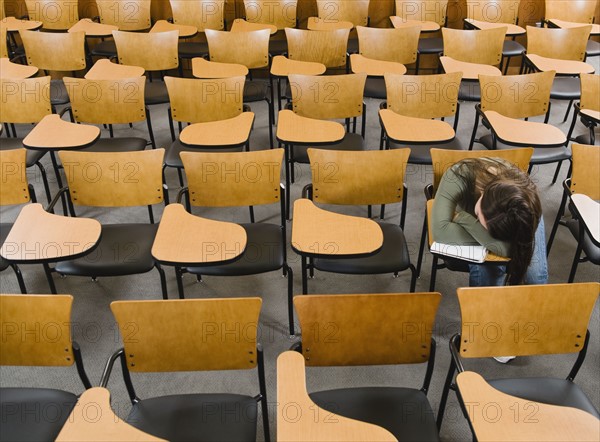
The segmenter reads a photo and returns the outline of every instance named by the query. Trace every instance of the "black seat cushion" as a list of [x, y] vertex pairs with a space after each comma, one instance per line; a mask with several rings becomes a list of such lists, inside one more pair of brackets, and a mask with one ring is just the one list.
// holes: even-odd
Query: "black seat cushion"
[[[11, 229], [13, 224], [9, 223], [3, 223], [1, 224], [0, 225], [0, 247], [3, 245]], [[9, 267], [9, 263], [5, 259], [0, 256], [0, 271], [2, 271]]]
[[387, 89], [386, 91], [385, 81], [383, 77], [368, 77], [366, 81], [365, 86], [364, 96], [366, 97], [380, 99], [386, 99], [387, 95]]
[[404, 234], [402, 230], [398, 225], [394, 224], [380, 222], [379, 224], [383, 233], [383, 245], [380, 251], [371, 256], [363, 258], [337, 259], [332, 259], [314, 258], [314, 265], [316, 269], [329, 272], [347, 274], [377, 274], [398, 272], [407, 269], [410, 265], [410, 260], [408, 248]]
[[262, 101], [268, 98], [270, 98], [269, 93], [269, 86], [267, 82], [261, 81], [256, 80], [252, 81], [247, 80], [244, 85], [243, 100], [245, 102], [251, 102]]
[[[23, 148], [23, 138], [0, 138], [0, 150], [11, 150], [21, 148]], [[26, 156], [26, 167], [30, 167], [36, 164], [46, 153], [46, 151], [27, 149]]]
[[275, 39], [271, 38], [269, 42], [269, 53], [273, 56], [286, 54], [288, 50], [287, 44], [287, 40], [285, 38], [281, 39]]
[[491, 386], [504, 393], [524, 399], [547, 404], [561, 406], [566, 406], [580, 409], [591, 414], [597, 418], [600, 418], [599, 414], [590, 400], [580, 388], [575, 383], [565, 379], [549, 378], [522, 378], [518, 379], [507, 379], [489, 380], [488, 382]]
[[385, 387], [364, 387], [360, 388], [341, 389], [317, 392], [309, 394], [312, 400], [320, 407], [331, 412], [345, 417], [373, 424], [385, 428], [400, 441], [438, 441], [439, 437], [432, 408], [425, 394], [417, 389]]
[[40, 388], [1, 388], [0, 393], [1, 415], [0, 440], [13, 442], [22, 441], [54, 441], [68, 418], [77, 401], [77, 396], [71, 393], [60, 390]]
[[421, 54], [438, 54], [443, 52], [443, 38], [433, 37], [435, 38], [423, 38], [419, 39], [418, 46], [418, 52]]
[[525, 48], [523, 45], [516, 41], [512, 40], [505, 40], [503, 46], [503, 53], [502, 51], [503, 56], [508, 57], [519, 56], [524, 54]]
[[145, 139], [137, 137], [121, 137], [119, 138], [100, 138], [91, 146], [85, 149], [85, 151], [94, 152], [132, 152], [145, 150], [147, 143]]
[[589, 39], [587, 43], [586, 50], [586, 57], [591, 57], [600, 56], [600, 42], [593, 40]]
[[460, 101], [466, 101], [481, 102], [481, 91], [479, 82], [475, 81], [463, 80], [460, 85], [458, 99]]
[[[571, 159], [571, 152], [570, 148], [560, 147], [535, 147], [530, 163], [533, 164], [545, 164]], [[488, 149], [492, 150], [493, 146], [493, 139], [491, 134], [486, 134], [480, 138], [480, 142]], [[514, 149], [515, 147], [503, 143], [497, 140], [497, 150], [508, 149]]]
[[410, 148], [411, 150], [408, 163], [415, 164], [432, 165], [430, 150], [432, 147], [440, 149], [455, 150], [464, 150], [461, 142], [457, 137], [452, 140], [444, 143], [432, 143], [425, 145], [410, 145], [398, 143], [390, 141], [390, 149], [405, 148]]
[[188, 42], [184, 41], [178, 43], [178, 54], [180, 58], [188, 59], [189, 58], [202, 57], [208, 54], [209, 50], [207, 42]]
[[247, 245], [245, 250], [239, 259], [231, 263], [217, 266], [197, 267], [192, 267], [187, 269], [190, 273], [206, 275], [223, 276], [236, 276], [257, 274], [277, 270], [283, 267], [283, 242], [281, 226], [267, 223], [253, 223], [249, 224], [241, 224], [246, 231], [247, 237]]
[[91, 52], [91, 55], [94, 56], [110, 57], [117, 56], [117, 49], [114, 40], [110, 39], [111, 40], [106, 40], [102, 41], [95, 45]]
[[257, 405], [255, 399], [249, 396], [230, 394], [187, 394], [158, 397], [143, 400], [134, 405], [126, 421], [133, 426], [152, 435], [171, 441], [256, 441]]
[[[334, 144], [329, 144], [322, 146], [311, 146], [320, 149], [351, 151], [360, 151], [366, 149], [365, 141], [360, 134], [354, 133], [347, 133], [341, 142]], [[309, 146], [293, 146], [293, 158], [295, 162], [300, 163], [308, 164], [309, 160], [307, 150]]]
[[581, 91], [580, 80], [578, 77], [556, 77], [553, 82], [550, 96], [552, 99], [565, 100], [575, 100], [579, 99], [581, 95]]
[[89, 254], [78, 259], [58, 262], [56, 266], [56, 271], [61, 274], [94, 277], [130, 275], [148, 272], [154, 268], [155, 262], [151, 254], [152, 245], [158, 228], [158, 224], [108, 224], [102, 226], [101, 236], [98, 246]]
[[173, 142], [167, 151], [165, 155], [165, 165], [169, 167], [180, 168], [184, 168], [179, 154], [184, 151], [195, 152], [239, 152], [243, 150], [243, 146], [231, 148], [221, 148], [217, 147], [211, 148], [204, 147], [204, 148], [199, 147], [197, 148], [185, 145], [178, 139]]
[[146, 80], [145, 89], [145, 101], [146, 105], [151, 105], [169, 103], [169, 98], [167, 89], [166, 84], [162, 81], [155, 79], [151, 82]]
[[51, 105], [55, 106], [58, 105], [62, 105], [66, 104], [70, 102], [69, 96], [65, 85], [62, 79], [57, 79], [55, 80], [51, 80], [50, 91], [50, 97]]
[[575, 138], [575, 143], [582, 144], [592, 145], [590, 134], [589, 133], [587, 134], [583, 134], [576, 137]]
[[[583, 243], [583, 251], [588, 259], [594, 264], [600, 265], [600, 247], [594, 244], [587, 232], [584, 232]], [[577, 241], [579, 238], [579, 234], [580, 224], [578, 220], [570, 219], [572, 220], [567, 221], [567, 226]]]

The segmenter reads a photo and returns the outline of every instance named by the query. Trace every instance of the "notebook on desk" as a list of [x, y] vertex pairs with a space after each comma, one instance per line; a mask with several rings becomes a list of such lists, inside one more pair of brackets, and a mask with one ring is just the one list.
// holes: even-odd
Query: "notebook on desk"
[[476, 263], [482, 263], [485, 261], [487, 254], [487, 250], [484, 246], [478, 245], [466, 245], [448, 244], [433, 242], [430, 249], [432, 253], [440, 254], [446, 256], [457, 258]]

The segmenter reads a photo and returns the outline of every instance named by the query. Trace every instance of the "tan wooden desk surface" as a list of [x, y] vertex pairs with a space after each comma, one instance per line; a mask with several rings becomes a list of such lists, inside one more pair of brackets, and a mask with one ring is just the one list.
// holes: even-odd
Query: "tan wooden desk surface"
[[288, 109], [279, 112], [276, 136], [281, 142], [290, 144], [333, 143], [343, 140], [345, 133], [344, 127], [339, 123], [331, 121], [315, 119], [300, 116]]
[[110, 404], [110, 393], [107, 389], [100, 387], [95, 387], [87, 390], [82, 394], [56, 439], [57, 442], [114, 441], [130, 442], [151, 441], [155, 442], [164, 440], [151, 435], [137, 429], [119, 418], [113, 411]]
[[118, 80], [126, 78], [133, 78], [142, 76], [145, 71], [143, 68], [136, 66], [131, 66], [114, 63], [107, 59], [99, 59], [85, 75], [85, 79], [92, 80]]
[[12, 17], [6, 17], [0, 21], [0, 26], [5, 27], [8, 32], [16, 32], [20, 30], [35, 30], [40, 28], [43, 23], [39, 21], [27, 20], [21, 20], [11, 16]]
[[595, 242], [600, 244], [600, 204], [585, 194], [574, 194], [570, 196], [572, 201], [576, 207], [583, 220], [583, 221]]
[[347, 21], [331, 20], [321, 19], [317, 17], [309, 17], [307, 23], [307, 29], [310, 30], [324, 31], [331, 30], [346, 29], [350, 30], [354, 28], [353, 22]]
[[275, 76], [284, 77], [290, 74], [315, 75], [323, 74], [326, 70], [326, 66], [322, 63], [298, 61], [296, 60], [291, 60], [284, 56], [278, 55], [273, 58], [270, 73]]
[[276, 34], [278, 30], [276, 26], [271, 24], [259, 23], [252, 23], [240, 18], [238, 18], [233, 21], [230, 32], [250, 32], [265, 29], [269, 29], [271, 35]]
[[194, 77], [203, 79], [236, 77], [237, 76], [246, 76], [248, 73], [248, 68], [244, 65], [232, 63], [228, 63], [212, 62], [200, 57], [192, 58], [192, 73]]
[[519, 119], [515, 119], [504, 116], [495, 111], [485, 111], [485, 116], [500, 139], [505, 142], [517, 144], [525, 144], [534, 146], [539, 145], [552, 145], [556, 146], [566, 143], [567, 140], [565, 134], [559, 129], [553, 126], [539, 122], [524, 121]]
[[522, 399], [502, 393], [491, 386], [478, 374], [473, 372], [463, 372], [457, 375], [457, 383], [471, 422], [478, 440], [482, 442], [490, 441], [600, 441], [600, 420], [586, 412], [575, 408], [550, 405]]
[[412, 26], [420, 26], [422, 32], [434, 32], [440, 30], [440, 26], [438, 23], [431, 21], [409, 20], [403, 18], [398, 16], [390, 16], [390, 20], [394, 28], [398, 28]]
[[74, 32], [84, 32], [87, 37], [111, 37], [114, 30], [118, 30], [118, 26], [103, 24], [95, 22], [88, 18], [85, 18], [80, 20], [67, 31], [71, 33]]
[[463, 72], [462, 80], [478, 80], [479, 75], [502, 76], [501, 72], [497, 67], [489, 65], [475, 63], [471, 63], [459, 61], [447, 56], [440, 57], [440, 61], [446, 73], [457, 72]]
[[352, 73], [365, 73], [369, 76], [382, 76], [386, 73], [391, 73], [403, 75], [405, 74], [407, 70], [405, 66], [401, 63], [385, 61], [370, 59], [359, 54], [350, 54]]
[[179, 32], [179, 38], [186, 38], [191, 37], [197, 34], [198, 30], [195, 26], [187, 25], [182, 25], [171, 23], [165, 20], [158, 20], [155, 24], [150, 31], [151, 33], [172, 31], [177, 29]]
[[381, 228], [377, 223], [370, 219], [339, 214], [318, 208], [311, 200], [304, 198], [294, 201], [294, 215], [291, 240], [292, 248], [301, 255], [337, 257], [341, 258], [371, 254], [379, 250], [383, 244], [383, 234]]
[[245, 229], [237, 224], [212, 220], [193, 215], [187, 212], [182, 204], [169, 204], [164, 210], [154, 242], [152, 249], [152, 254], [156, 260], [169, 265], [181, 266], [226, 263], [234, 260], [242, 254], [246, 248], [247, 238]]
[[455, 132], [452, 126], [444, 121], [412, 117], [400, 115], [389, 109], [382, 109], [378, 112], [386, 132], [391, 139], [400, 142], [442, 142], [452, 140], [455, 136]]
[[578, 75], [582, 73], [594, 73], [595, 71], [594, 67], [587, 63], [581, 61], [565, 60], [549, 58], [544, 57], [534, 54], [526, 54], [526, 56], [529, 60], [538, 70], [546, 72], [552, 70], [556, 71], [556, 74], [573, 75]]
[[471, 24], [480, 30], [487, 29], [492, 29], [500, 27], [507, 27], [506, 36], [513, 36], [522, 35], [526, 33], [526, 29], [514, 24], [506, 23], [494, 23], [465, 18], [465, 21]]
[[243, 144], [248, 140], [254, 120], [254, 113], [250, 112], [243, 112], [239, 115], [229, 119], [211, 122], [195, 123], [185, 127], [180, 135], [180, 140], [183, 144], [201, 146], [234, 146]]
[[581, 108], [580, 113], [596, 121], [596, 122], [600, 122], [600, 111], [589, 109], [582, 109]]
[[73, 258], [84, 255], [98, 243], [101, 233], [101, 226], [99, 222], [93, 219], [76, 217], [68, 217], [51, 214], [45, 211], [40, 203], [24, 205], [0, 250], [0, 255], [8, 261], [20, 263], [51, 262], [68, 258]]
[[61, 119], [59, 115], [53, 114], [44, 117], [31, 131], [23, 140], [23, 145], [28, 148], [42, 150], [80, 149], [89, 146], [99, 138], [100, 134], [100, 128], [93, 126], [68, 122]]
[[[583, 23], [571, 22], [558, 19], [546, 19], [551, 23], [557, 27], [566, 29], [571, 28], [585, 26], [589, 26], [589, 23]], [[592, 25], [591, 35], [600, 35], [600, 24], [594, 22]]]
[[25, 79], [33, 76], [38, 72], [38, 68], [34, 66], [24, 65], [11, 62], [9, 58], [2, 57], [4, 58], [0, 58], [0, 77], [4, 79]]

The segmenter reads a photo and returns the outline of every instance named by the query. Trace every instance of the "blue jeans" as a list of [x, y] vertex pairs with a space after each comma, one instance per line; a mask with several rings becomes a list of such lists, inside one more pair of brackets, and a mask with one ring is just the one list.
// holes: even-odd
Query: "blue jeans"
[[[542, 216], [536, 231], [534, 240], [535, 242], [533, 256], [524, 278], [524, 284], [548, 284], [548, 267], [546, 255], [546, 250], [544, 221]], [[469, 264], [469, 287], [500, 286], [504, 285], [506, 274], [506, 265], [493, 265]]]

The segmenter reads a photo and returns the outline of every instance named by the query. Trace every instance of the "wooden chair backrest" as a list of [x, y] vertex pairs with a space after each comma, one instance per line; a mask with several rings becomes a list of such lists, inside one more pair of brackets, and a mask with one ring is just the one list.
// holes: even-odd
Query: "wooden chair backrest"
[[280, 190], [281, 166], [283, 159], [283, 149], [270, 149], [258, 151], [234, 153], [222, 152], [181, 152], [181, 157], [186, 173], [190, 197], [190, 201], [193, 206], [218, 207], [251, 206], [281, 202]]
[[225, 63], [235, 63], [243, 65], [249, 69], [265, 67], [269, 65], [269, 48], [270, 32], [268, 28], [260, 30], [245, 32], [230, 32], [211, 30], [206, 30], [205, 33], [209, 48], [210, 61]]
[[422, 0], [418, 1], [410, 0], [395, 0], [395, 5], [396, 15], [408, 20], [429, 21], [435, 22], [441, 26], [445, 26], [446, 20], [448, 1], [446, 0]]
[[339, 366], [405, 364], [428, 362], [430, 353], [431, 337], [437, 309], [442, 296], [438, 293], [421, 293], [358, 294], [348, 295], [307, 295], [294, 297], [294, 303], [302, 330], [302, 351], [307, 366]]
[[460, 355], [464, 358], [487, 357], [502, 355], [523, 356], [527, 355], [573, 353], [579, 352], [583, 347], [592, 311], [600, 290], [600, 283], [582, 283], [466, 288], [457, 289], [462, 321]]
[[224, 29], [224, 14], [225, 0], [170, 0], [171, 7], [173, 15], [173, 22], [176, 24], [195, 26], [199, 32], [203, 32], [208, 29], [219, 30]]
[[124, 31], [137, 31], [151, 29], [151, 0], [96, 0], [101, 23], [105, 24], [118, 26], [119, 30]]
[[585, 60], [587, 43], [590, 36], [592, 25], [579, 27], [559, 29], [560, 28], [540, 28], [531, 26], [527, 26], [527, 54], [534, 54], [544, 57], [564, 60], [581, 61]]
[[276, 1], [266, 0], [244, 0], [246, 19], [248, 22], [275, 25], [280, 31], [288, 26], [292, 28], [296, 26], [297, 14], [297, 6], [298, 0], [280, 0]]
[[29, 186], [26, 174], [26, 149], [24, 148], [9, 150], [0, 150], [0, 206], [28, 203], [30, 200]]
[[404, 195], [404, 182], [407, 162], [410, 154], [410, 149], [399, 149], [380, 151], [345, 151], [309, 148], [308, 151], [311, 167], [313, 190], [313, 199], [316, 203], [342, 205], [364, 205], [389, 204], [402, 202]]
[[342, 29], [326, 31], [316, 31], [287, 28], [285, 30], [288, 46], [288, 58], [292, 60], [323, 63], [327, 68], [341, 67], [346, 65], [348, 40], [350, 31], [347, 29]]
[[4, 0], [0, 0], [0, 20], [4, 19], [6, 16], [4, 4], [5, 3]]
[[433, 185], [436, 190], [439, 182], [446, 171], [455, 164], [460, 161], [467, 158], [482, 158], [487, 157], [496, 158], [500, 158], [510, 162], [516, 166], [524, 172], [528, 170], [529, 165], [534, 149], [530, 147], [528, 148], [507, 149], [491, 151], [483, 150], [485, 151], [454, 150], [431, 148], [430, 150], [432, 161], [434, 176]]
[[293, 111], [301, 116], [318, 119], [343, 119], [363, 115], [363, 96], [367, 74], [355, 74], [336, 75], [326, 76], [315, 76], [292, 74], [288, 76], [292, 94], [292, 101]]
[[574, 194], [584, 194], [595, 200], [600, 200], [600, 182], [598, 178], [600, 171], [600, 148], [596, 145], [584, 145], [574, 143], [572, 146], [572, 170], [570, 190]]
[[138, 66], [143, 68], [148, 71], [157, 71], [173, 69], [179, 67], [178, 50], [179, 31], [174, 31], [148, 33], [113, 31], [113, 35], [117, 49], [119, 63], [132, 66]]
[[227, 299], [196, 299], [156, 301], [116, 301], [111, 303], [111, 309], [119, 326], [124, 346], [128, 370], [132, 372], [157, 372], [248, 369], [256, 367], [257, 361], [257, 339], [258, 321], [262, 302], [261, 298], [231, 298]]
[[467, 12], [467, 18], [485, 22], [515, 24], [517, 23], [520, 1], [521, 0], [488, 0], [484, 1], [476, 0], [466, 0]]
[[79, 21], [78, 2], [71, 0], [25, 0], [29, 18], [31, 20], [39, 21], [43, 23], [42, 27], [47, 30], [62, 31], [66, 31]]
[[64, 32], [42, 32], [22, 30], [19, 33], [24, 45], [28, 64], [35, 66], [41, 70], [54, 71], [78, 71], [86, 68], [85, 42], [85, 32], [79, 32], [68, 33]]
[[0, 365], [15, 366], [72, 366], [74, 359], [71, 338], [71, 310], [73, 298], [71, 295], [23, 295], [1, 294], [0, 299], [0, 324], [2, 348], [0, 355]]
[[0, 26], [0, 58], [7, 58], [9, 57], [8, 53], [7, 40], [7, 28], [4, 26]]
[[134, 152], [110, 152], [60, 151], [59, 156], [64, 168], [73, 204], [81, 206], [114, 207], [125, 207], [151, 205], [163, 202], [163, 189], [162, 170], [164, 155], [164, 149], [157, 149]]
[[454, 115], [457, 111], [458, 95], [462, 75], [461, 71], [447, 74], [427, 75], [402, 75], [385, 73], [384, 77], [386, 85], [388, 108], [401, 115], [419, 118], [437, 118]]
[[0, 116], [1, 123], [37, 123], [47, 115], [53, 114], [50, 99], [51, 76], [44, 77], [36, 77], [25, 79], [4, 79], [0, 78], [0, 98], [2, 109]]
[[597, 0], [545, 0], [545, 19], [557, 19], [579, 23], [593, 23], [598, 9]]
[[[224, 120], [237, 116], [243, 112], [243, 93], [245, 81], [245, 77], [241, 76], [217, 79], [192, 79], [173, 77], [165, 77], [165, 81], [169, 95], [172, 116], [175, 121], [194, 123]], [[195, 97], [191, 101], [190, 97]]]
[[580, 109], [586, 109], [600, 111], [600, 101], [598, 97], [600, 96], [600, 75], [592, 74], [580, 74], [581, 88]]
[[344, 0], [316, 0], [319, 19], [327, 22], [334, 23], [342, 21], [346, 21], [351, 23], [355, 26], [367, 26], [369, 22], [369, 6], [370, 0], [354, 0], [350, 1]]
[[420, 33], [420, 26], [412, 26], [395, 29], [372, 28], [360, 26], [356, 26], [359, 42], [359, 53], [365, 57], [372, 59], [408, 64], [415, 63], [417, 56], [418, 44]]
[[444, 55], [463, 62], [475, 63], [489, 65], [499, 65], [502, 59], [502, 54], [506, 31], [506, 26], [497, 28], [480, 30], [461, 30], [446, 28], [442, 28], [443, 41], [444, 47]]
[[146, 120], [146, 112], [144, 94], [146, 77], [141, 76], [136, 78], [126, 78], [119, 80], [88, 80], [80, 78], [63, 77], [68, 92], [74, 117], [77, 122], [93, 124], [124, 124], [142, 121]]
[[523, 75], [495, 76], [480, 75], [479, 79], [481, 91], [481, 111], [495, 111], [507, 117], [516, 118], [523, 118], [547, 114], [550, 104], [550, 94], [556, 71], [547, 71]]

